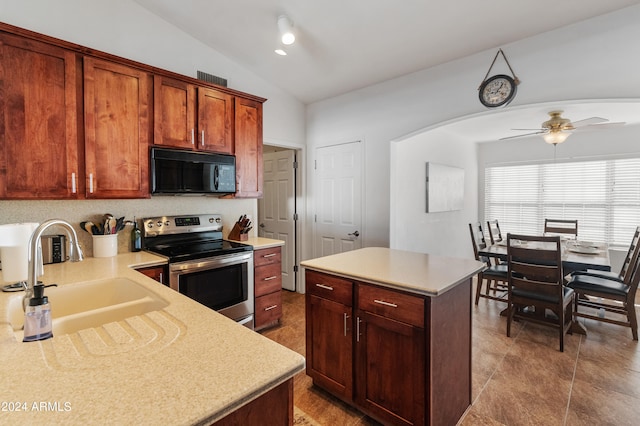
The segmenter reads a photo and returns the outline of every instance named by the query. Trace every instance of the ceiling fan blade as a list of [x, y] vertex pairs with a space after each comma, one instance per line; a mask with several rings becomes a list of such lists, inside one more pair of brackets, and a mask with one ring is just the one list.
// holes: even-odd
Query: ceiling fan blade
[[616, 128], [622, 126], [626, 124], [626, 122], [607, 122], [603, 123], [597, 124], [592, 124], [576, 128], [575, 131], [580, 131], [580, 132], [584, 131], [599, 130], [614, 128]]
[[576, 128], [585, 126], [590, 125], [604, 123], [609, 121], [610, 120], [604, 118], [598, 117], [591, 117], [589, 118], [580, 120], [572, 122], [573, 127]]
[[521, 131], [545, 131], [548, 129], [540, 128], [513, 128], [510, 130]]
[[547, 133], [547, 131], [545, 130], [543, 131], [539, 131], [531, 133], [522, 134], [513, 136], [504, 137], [499, 139], [500, 140], [504, 140], [517, 138], [534, 135]]

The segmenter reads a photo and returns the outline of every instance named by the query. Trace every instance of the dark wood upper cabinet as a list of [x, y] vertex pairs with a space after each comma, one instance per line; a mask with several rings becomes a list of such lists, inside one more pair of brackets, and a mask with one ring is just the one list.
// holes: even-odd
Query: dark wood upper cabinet
[[157, 75], [154, 78], [154, 144], [165, 146], [214, 152], [228, 154], [233, 154], [233, 128], [234, 96], [206, 87], [199, 87], [188, 82]]
[[263, 193], [263, 146], [262, 125], [263, 121], [262, 112], [263, 103], [252, 100], [236, 97], [235, 106], [235, 144], [237, 187], [236, 198], [247, 198], [262, 197]]
[[149, 148], [151, 144], [236, 155], [236, 198], [262, 197], [262, 105], [265, 99], [205, 82], [9, 25], [0, 22], [0, 199], [149, 198]]
[[107, 61], [84, 57], [85, 146], [86, 198], [143, 198], [149, 196], [149, 185], [148, 172], [149, 164], [148, 153], [151, 130], [150, 109], [152, 94], [152, 76], [145, 71]]
[[193, 84], [157, 75], [154, 78], [154, 145], [191, 149], [195, 147], [196, 97], [196, 89]]
[[234, 97], [219, 91], [207, 88], [198, 87], [198, 133], [199, 149], [227, 154], [233, 154], [234, 150], [233, 136], [234, 106]]
[[74, 52], [44, 43], [6, 34], [0, 35], [0, 199], [78, 199], [80, 174], [78, 168], [78, 120], [80, 103], [77, 97], [80, 92], [77, 77], [82, 74], [77, 70], [78, 58]]

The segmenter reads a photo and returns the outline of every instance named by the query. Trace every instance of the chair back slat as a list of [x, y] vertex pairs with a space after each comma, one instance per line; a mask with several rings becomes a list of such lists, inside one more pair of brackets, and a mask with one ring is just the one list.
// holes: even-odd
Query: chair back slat
[[636, 229], [633, 237], [628, 251], [620, 271], [620, 276], [625, 284], [630, 285], [632, 276], [630, 269], [635, 264], [636, 260], [640, 254], [640, 226], [636, 228]]
[[484, 249], [487, 247], [486, 241], [482, 227], [481, 222], [476, 222], [475, 224], [469, 223], [469, 227], [472, 244], [474, 252], [475, 259], [483, 262], [489, 264], [489, 259], [483, 256], [479, 256], [479, 250]]
[[497, 219], [495, 220], [487, 221], [487, 227], [491, 243], [491, 244], [495, 244], [499, 242], [503, 241], [503, 239], [498, 221]]
[[545, 219], [544, 231], [544, 235], [561, 234], [572, 235], [577, 238], [578, 230], [578, 220], [552, 219]]

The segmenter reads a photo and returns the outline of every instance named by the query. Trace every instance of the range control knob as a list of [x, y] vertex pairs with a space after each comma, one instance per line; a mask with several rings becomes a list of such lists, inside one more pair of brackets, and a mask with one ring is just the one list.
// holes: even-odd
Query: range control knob
[[221, 217], [220, 219], [219, 217], [215, 219], [216, 223], [220, 223], [221, 221]]
[[153, 224], [152, 222], [148, 222], [147, 225], [148, 228], [153, 228]]
[[160, 220], [158, 220], [157, 225], [159, 227], [161, 227], [163, 224], [164, 223]]
[[164, 222], [165, 226], [170, 226], [170, 224], [171, 224], [169, 220], [168, 220]]

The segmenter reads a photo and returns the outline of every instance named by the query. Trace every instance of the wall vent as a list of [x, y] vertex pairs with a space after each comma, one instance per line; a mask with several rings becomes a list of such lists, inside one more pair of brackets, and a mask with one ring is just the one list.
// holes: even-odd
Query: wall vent
[[203, 72], [198, 70], [197, 73], [197, 79], [218, 85], [220, 86], [227, 87], [227, 79]]

